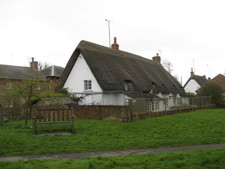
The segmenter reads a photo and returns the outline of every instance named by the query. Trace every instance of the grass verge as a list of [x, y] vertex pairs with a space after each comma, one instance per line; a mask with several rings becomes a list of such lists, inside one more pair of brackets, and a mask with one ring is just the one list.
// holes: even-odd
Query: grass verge
[[191, 169], [196, 168], [194, 169], [202, 168], [200, 169], [207, 168], [205, 169], [212, 168], [225, 168], [225, 149], [216, 149], [214, 150], [202, 150], [182, 152], [175, 152], [155, 154], [137, 155], [133, 155], [118, 157], [99, 157], [80, 159], [81, 160], [75, 159], [68, 159], [34, 160], [25, 161], [9, 162], [0, 162], [0, 168], [9, 169], [13, 168], [14, 169], [38, 169], [40, 168], [57, 169], [65, 168], [70, 169], [104, 169], [108, 168], [113, 169], [153, 169], [158, 168], [162, 169], [185, 168]]
[[[104, 121], [96, 120], [76, 120], [76, 133], [73, 135], [36, 135], [32, 134], [32, 129], [28, 128], [23, 128], [17, 127], [24, 123], [22, 121], [5, 123], [5, 125], [0, 127], [0, 156], [11, 156], [18, 155], [39, 154], [66, 153], [76, 152], [99, 151], [111, 150], [134, 149], [140, 148], [181, 146], [188, 145], [210, 144], [213, 143], [225, 143], [225, 109], [213, 109], [209, 110], [203, 110], [187, 113], [161, 117], [139, 120], [131, 122]], [[53, 126], [53, 129], [46, 125], [46, 130], [53, 131], [60, 128], [59, 126]], [[67, 126], [63, 126], [64, 130]]]

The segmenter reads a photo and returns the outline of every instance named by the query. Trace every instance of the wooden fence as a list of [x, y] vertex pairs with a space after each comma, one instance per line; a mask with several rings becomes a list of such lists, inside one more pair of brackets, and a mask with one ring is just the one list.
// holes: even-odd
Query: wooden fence
[[129, 101], [129, 105], [131, 109], [132, 114], [148, 114], [154, 112], [161, 112], [172, 111], [177, 110], [181, 112], [183, 108], [184, 109], [192, 109], [202, 108], [210, 106], [212, 106], [211, 97], [207, 97], [199, 97], [179, 98], [174, 97], [170, 98], [165, 98], [145, 99], [130, 99]]

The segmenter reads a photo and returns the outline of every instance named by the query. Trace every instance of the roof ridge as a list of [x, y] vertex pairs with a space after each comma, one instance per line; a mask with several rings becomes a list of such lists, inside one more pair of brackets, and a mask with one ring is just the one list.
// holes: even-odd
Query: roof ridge
[[30, 68], [32, 67], [26, 66], [22, 66], [12, 65], [0, 64], [0, 66], [2, 66], [15, 67], [26, 68]]
[[[114, 52], [119, 54], [123, 54], [125, 53], [126, 55], [130, 55], [129, 56], [129, 59], [132, 55], [134, 58], [134, 59], [138, 59], [137, 58], [147, 61], [153, 61], [153, 60], [139, 55], [137, 54], [132, 53], [122, 50], [118, 50], [110, 48], [106, 46], [100, 45], [89, 41], [83, 40], [81, 40], [77, 47], [77, 48], [81, 50], [84, 49], [85, 46], [86, 48], [85, 44], [88, 44], [86, 45], [90, 44], [96, 47], [98, 47], [102, 48], [106, 50], [110, 50]], [[97, 50], [97, 48], [94, 48], [90, 49], [89, 47], [89, 50], [97, 51], [98, 52], [105, 53], [105, 52]], [[126, 56], [124, 57], [128, 57], [128, 56]], [[155, 62], [156, 61], [152, 62], [155, 63]]]

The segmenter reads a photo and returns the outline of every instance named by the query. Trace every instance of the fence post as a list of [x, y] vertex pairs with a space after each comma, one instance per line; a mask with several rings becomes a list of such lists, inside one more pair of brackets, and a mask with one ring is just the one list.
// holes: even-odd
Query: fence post
[[128, 108], [130, 109], [128, 110], [131, 116], [133, 115], [133, 99], [129, 99], [128, 101], [128, 105], [129, 107]]
[[204, 107], [204, 97], [202, 97], [201, 101], [202, 99], [202, 110]]
[[72, 120], [71, 118], [72, 122], [72, 127], [71, 125], [72, 129], [72, 133], [75, 133], [75, 115], [73, 115], [71, 116]]
[[194, 104], [194, 99], [196, 98], [192, 97], [191, 96], [192, 100], [191, 107], [193, 112], [194, 106], [193, 108]]
[[34, 117], [36, 116], [32, 117], [33, 121], [32, 127], [33, 131], [33, 134], [36, 134], [37, 129], [36, 126], [36, 117]]
[[4, 124], [3, 116], [2, 105], [0, 103], [0, 126]]
[[165, 99], [165, 113], [167, 116], [167, 101], [168, 101], [166, 97]]
[[181, 113], [181, 99], [183, 98], [179, 98], [179, 113]]

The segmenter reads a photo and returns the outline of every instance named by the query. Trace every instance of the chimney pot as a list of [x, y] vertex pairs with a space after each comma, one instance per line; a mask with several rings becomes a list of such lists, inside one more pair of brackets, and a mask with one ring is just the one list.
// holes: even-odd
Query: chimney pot
[[160, 65], [161, 63], [161, 56], [160, 58], [159, 53], [156, 53], [156, 56], [152, 57], [152, 61], [153, 60], [159, 63]]
[[33, 60], [30, 62], [30, 67], [34, 69], [38, 70], [38, 62], [36, 61], [34, 61], [34, 57], [30, 58]]
[[120, 50], [119, 49], [119, 45], [117, 43], [117, 39], [118, 38], [114, 37], [114, 42], [111, 47], [112, 47], [112, 49]]

